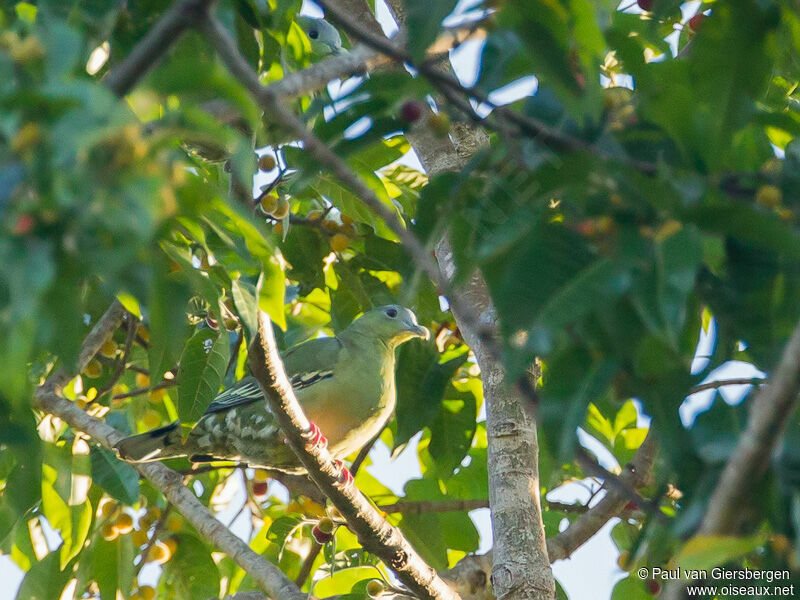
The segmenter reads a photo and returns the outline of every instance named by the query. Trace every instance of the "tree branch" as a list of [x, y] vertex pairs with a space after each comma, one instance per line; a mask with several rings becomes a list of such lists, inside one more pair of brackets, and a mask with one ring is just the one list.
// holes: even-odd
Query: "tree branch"
[[[547, 548], [550, 561], [554, 562], [569, 557], [578, 548], [591, 538], [612, 518], [619, 515], [624, 509], [630, 498], [623, 490], [610, 487], [601, 501], [572, 523], [563, 531], [547, 540]], [[626, 467], [620, 478], [626, 487], [634, 490], [648, 483], [656, 455], [656, 445], [651, 431], [649, 432], [632, 460]]]
[[469, 511], [489, 507], [488, 499], [476, 499], [462, 500], [457, 499], [453, 500], [415, 501], [400, 501], [390, 504], [377, 506], [381, 511], [388, 514], [396, 513], [420, 515], [420, 514], [446, 512]]
[[327, 448], [309, 444], [310, 424], [295, 396], [294, 391], [287, 377], [278, 351], [269, 317], [260, 311], [258, 333], [251, 346], [248, 355], [249, 364], [289, 444], [313, 480], [347, 521], [349, 527], [358, 537], [363, 547], [383, 560], [396, 574], [412, 593], [421, 599], [438, 600], [458, 600], [458, 596], [417, 553], [398, 529], [389, 524], [355, 486], [346, 486], [340, 481], [341, 469], [335, 463]]
[[696, 385], [690, 388], [688, 395], [711, 389], [717, 389], [728, 386], [735, 385], [750, 385], [757, 386], [764, 383], [765, 379], [757, 377], [753, 378], [736, 378], [721, 380], [707, 382]]
[[214, 0], [181, 0], [170, 8], [164, 15], [147, 33], [124, 60], [108, 72], [103, 81], [108, 88], [117, 96], [123, 96], [132, 90], [135, 85], [156, 63], [165, 53], [198, 18], [207, 11], [212, 4]]
[[[256, 553], [218, 521], [184, 484], [181, 475], [158, 462], [131, 464], [164, 495], [203, 536], [224, 552], [266, 590], [274, 600], [305, 600], [305, 596], [278, 568]], [[44, 382], [35, 392], [34, 401], [42, 410], [59, 418], [74, 429], [85, 433], [105, 447], [111, 450], [124, 437], [120, 432], [102, 421], [87, 414], [61, 395], [61, 388], [74, 377], [64, 369], [59, 369]], [[121, 323], [127, 311], [116, 300], [85, 338], [77, 368], [82, 369], [92, 358], [102, 344]]]

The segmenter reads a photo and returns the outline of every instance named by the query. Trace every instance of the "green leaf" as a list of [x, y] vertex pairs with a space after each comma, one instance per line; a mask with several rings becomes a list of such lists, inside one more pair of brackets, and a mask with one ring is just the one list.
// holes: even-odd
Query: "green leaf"
[[235, 306], [243, 323], [251, 335], [257, 331], [258, 325], [258, 304], [256, 300], [256, 289], [254, 285], [240, 279], [232, 280], [231, 289], [232, 295]]
[[220, 576], [218, 568], [211, 556], [211, 552], [197, 537], [187, 534], [178, 534], [175, 538], [177, 542], [177, 548], [171, 559], [164, 566], [165, 586], [173, 593], [169, 596], [180, 600], [189, 600], [218, 597], [220, 589]]
[[223, 382], [229, 356], [229, 348], [227, 332], [217, 332], [207, 328], [199, 331], [188, 341], [180, 361], [178, 405], [178, 414], [182, 423], [189, 424], [196, 422], [203, 414], [218, 392]]
[[428, 450], [435, 461], [439, 473], [442, 478], [448, 478], [461, 463], [469, 451], [476, 429], [477, 400], [471, 391], [457, 392], [452, 389], [441, 403], [440, 412], [430, 426], [431, 432], [431, 439]]
[[689, 569], [696, 569], [700, 570], [709, 569], [722, 565], [736, 558], [753, 551], [764, 542], [763, 536], [756, 536], [745, 538], [732, 536], [698, 535], [688, 540], [680, 550], [675, 558], [676, 565], [683, 571]]
[[68, 570], [60, 570], [59, 565], [59, 551], [50, 553], [39, 562], [32, 566], [25, 576], [16, 595], [16, 600], [52, 600], [60, 597], [62, 591], [71, 575]]
[[407, 41], [407, 47], [414, 61], [419, 62], [425, 58], [426, 50], [435, 40], [439, 33], [443, 19], [451, 13], [456, 4], [456, 0], [440, 0], [436, 2], [428, 2], [424, 0], [409, 0], [405, 4], [406, 22], [408, 30]]
[[439, 355], [434, 344], [417, 341], [412, 341], [402, 346], [398, 358], [396, 372], [397, 398], [397, 430], [394, 442], [396, 449], [403, 445], [423, 427], [429, 424], [437, 414], [449, 382], [458, 369], [467, 359], [466, 352], [442, 364], [439, 363]]
[[341, 569], [335, 571], [332, 576], [325, 577], [316, 581], [313, 588], [313, 595], [319, 598], [324, 598], [335, 595], [343, 594], [351, 591], [356, 584], [363, 581], [374, 579], [379, 576], [379, 571], [372, 567], [365, 566], [360, 567]]
[[131, 505], [138, 501], [139, 494], [139, 476], [137, 471], [129, 464], [121, 460], [111, 451], [98, 446], [92, 446], [90, 453], [91, 466], [93, 481], [99, 485], [112, 497], [127, 505]]

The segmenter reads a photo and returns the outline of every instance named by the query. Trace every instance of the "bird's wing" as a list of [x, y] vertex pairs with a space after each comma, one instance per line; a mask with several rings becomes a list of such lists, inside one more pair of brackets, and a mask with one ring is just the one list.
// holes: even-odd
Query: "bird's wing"
[[[283, 357], [284, 366], [293, 388], [297, 392], [332, 377], [342, 344], [336, 337], [314, 339], [299, 345], [287, 351]], [[207, 409], [205, 414], [212, 414], [228, 410], [234, 407], [243, 405], [258, 401], [264, 398], [258, 383], [252, 376], [247, 376], [217, 396]]]

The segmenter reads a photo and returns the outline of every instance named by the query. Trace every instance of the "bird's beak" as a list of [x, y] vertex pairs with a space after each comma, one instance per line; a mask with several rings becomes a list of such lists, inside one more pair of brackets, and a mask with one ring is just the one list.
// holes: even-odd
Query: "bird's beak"
[[430, 338], [430, 334], [429, 330], [425, 327], [417, 324], [413, 324], [409, 329], [409, 331], [414, 337], [418, 337], [427, 340]]

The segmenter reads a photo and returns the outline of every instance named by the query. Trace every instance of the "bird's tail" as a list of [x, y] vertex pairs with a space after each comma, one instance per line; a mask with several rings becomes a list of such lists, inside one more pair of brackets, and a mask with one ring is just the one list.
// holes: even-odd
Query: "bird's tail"
[[179, 421], [176, 421], [168, 425], [140, 434], [127, 437], [116, 444], [115, 448], [119, 457], [124, 460], [136, 462], [150, 462], [184, 455], [182, 444]]

